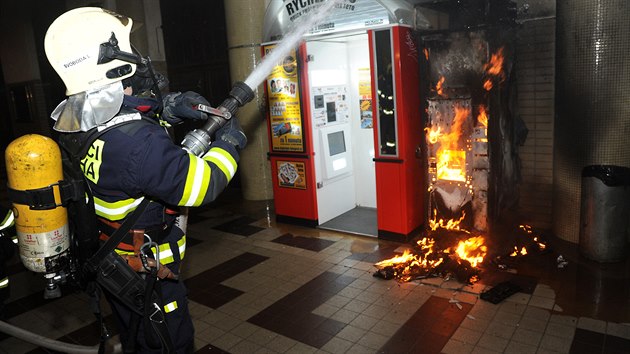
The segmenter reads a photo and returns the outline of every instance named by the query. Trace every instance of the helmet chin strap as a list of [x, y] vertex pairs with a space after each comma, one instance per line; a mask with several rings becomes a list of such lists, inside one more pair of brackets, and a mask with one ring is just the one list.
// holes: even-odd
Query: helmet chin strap
[[144, 64], [147, 68], [149, 72], [151, 78], [153, 82], [153, 86], [152, 89], [155, 96], [158, 102], [159, 107], [158, 108], [158, 113], [162, 113], [161, 112], [163, 108], [163, 98], [160, 87], [159, 82], [153, 68], [151, 60], [149, 57], [146, 57], [146, 63]]

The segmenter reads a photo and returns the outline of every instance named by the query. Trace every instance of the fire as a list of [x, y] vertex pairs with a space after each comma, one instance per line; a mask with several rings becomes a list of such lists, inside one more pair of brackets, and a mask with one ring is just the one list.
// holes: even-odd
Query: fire
[[445, 222], [444, 219], [437, 220], [437, 210], [434, 209], [434, 215], [433, 219], [429, 220], [429, 225], [431, 230], [434, 231], [438, 229], [438, 228], [442, 228], [448, 230], [453, 230], [462, 231], [468, 233], [468, 231], [460, 228], [461, 223], [464, 219], [466, 214], [462, 211], [462, 216], [458, 220], [452, 219]]
[[486, 91], [490, 91], [493, 87], [493, 84], [491, 80], [489, 79], [488, 79], [484, 82], [483, 86]]
[[412, 253], [409, 249], [405, 249], [402, 255], [393, 257], [389, 259], [381, 261], [375, 264], [375, 267], [382, 269], [388, 268], [393, 270], [392, 276], [397, 279], [404, 282], [412, 280], [418, 272], [424, 275], [430, 270], [434, 269], [444, 262], [444, 257], [429, 257], [433, 252], [435, 240], [428, 238], [423, 238], [416, 243], [419, 247], [421, 254]]
[[495, 76], [503, 76], [503, 68], [504, 58], [503, 53], [504, 47], [500, 47], [496, 53], [492, 54], [489, 63], [485, 64], [485, 69], [488, 74]]
[[514, 246], [514, 250], [510, 255], [511, 257], [515, 257], [520, 255], [523, 256], [528, 254], [526, 247], [522, 247], [520, 251], [519, 250], [517, 246]]
[[[497, 50], [497, 52], [491, 55], [489, 62], [484, 65], [484, 69], [487, 75], [491, 77], [499, 78], [500, 82], [503, 82], [505, 79], [505, 75], [503, 71], [504, 57], [503, 52], [504, 48], [502, 47]], [[485, 90], [489, 91], [493, 88], [493, 84], [490, 77], [484, 81], [483, 86]]]
[[[470, 113], [470, 109], [455, 106], [455, 116], [449, 134], [435, 135], [433, 136], [439, 139], [440, 147], [436, 153], [437, 165], [437, 179], [456, 181], [466, 182], [466, 152], [459, 147], [459, 141], [463, 132], [463, 126], [467, 119]], [[429, 142], [432, 142], [431, 137], [429, 135]]]
[[487, 253], [484, 236], [461, 237], [471, 232], [460, 228], [460, 223], [466, 218], [464, 213], [460, 218], [446, 221], [442, 220], [436, 221], [437, 210], [433, 210], [433, 220], [429, 221], [432, 232], [440, 228], [454, 231], [439, 238], [425, 237], [417, 241], [413, 250], [406, 249], [403, 254], [376, 263], [375, 267], [380, 270], [374, 275], [379, 275], [387, 279], [392, 278], [405, 282], [422, 277], [440, 275], [445, 276], [455, 274], [460, 280], [471, 284], [478, 281], [479, 268]]
[[[541, 242], [538, 236], [534, 236], [533, 239], [534, 243], [535, 242], [539, 249], [541, 251], [545, 250], [547, 246], [545, 243]], [[531, 226], [527, 225], [519, 225], [519, 228], [528, 234], [533, 234], [533, 231]]]
[[416, 242], [415, 252], [407, 249], [402, 254], [376, 263], [375, 267], [379, 269], [378, 275], [388, 278], [394, 278], [400, 281], [405, 282], [422, 277], [441, 275], [447, 275], [460, 272], [458, 276], [465, 274], [462, 280], [472, 284], [478, 280], [479, 267], [486, 256], [487, 248], [484, 244], [485, 240], [482, 236], [475, 236], [458, 242], [456, 246], [437, 249], [436, 240], [430, 237], [426, 237]]
[[472, 267], [477, 267], [481, 263], [482, 263], [487, 252], [487, 246], [484, 245], [484, 238], [481, 236], [476, 236], [459, 242], [458, 246], [456, 247], [455, 252], [460, 259], [470, 262]]
[[379, 262], [375, 264], [378, 267], [392, 266], [413, 261], [417, 257], [416, 255], [411, 253], [410, 249], [405, 249], [402, 255], [398, 256], [385, 260]]
[[480, 105], [479, 108], [479, 113], [477, 117], [477, 121], [485, 127], [489, 126], [488, 125], [488, 116], [484, 105]]
[[429, 50], [428, 48], [424, 48], [423, 50], [426, 60], [429, 60]]
[[442, 75], [436, 85], [436, 91], [438, 95], [443, 96], [443, 85], [445, 81], [445, 77], [443, 76]]
[[466, 154], [464, 150], [448, 150], [444, 149], [438, 156], [437, 167], [437, 175], [439, 179], [444, 180], [466, 182], [465, 168]]
[[538, 246], [541, 251], [546, 249], [546, 244], [543, 243], [539, 241], [538, 237], [534, 237], [534, 242], [536, 242]]
[[438, 142], [442, 135], [441, 131], [441, 127], [438, 126], [437, 129], [432, 128], [430, 129], [425, 129], [427, 132], [427, 138], [430, 144], [434, 144]]

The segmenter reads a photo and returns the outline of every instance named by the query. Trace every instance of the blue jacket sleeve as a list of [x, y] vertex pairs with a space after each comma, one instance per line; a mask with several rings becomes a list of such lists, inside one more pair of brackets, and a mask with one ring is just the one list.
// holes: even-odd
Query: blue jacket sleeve
[[139, 178], [137, 182], [143, 193], [172, 205], [187, 206], [198, 206], [206, 204], [212, 201], [220, 194], [235, 175], [239, 156], [235, 148], [228, 143], [221, 141], [214, 142], [206, 155], [201, 158], [189, 153], [172, 142], [170, 138], [160, 127], [145, 136], [144, 156], [141, 156]]

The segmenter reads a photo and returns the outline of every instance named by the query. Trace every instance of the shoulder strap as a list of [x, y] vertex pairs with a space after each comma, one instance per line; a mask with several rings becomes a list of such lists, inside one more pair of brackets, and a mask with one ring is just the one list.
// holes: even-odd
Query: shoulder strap
[[139, 118], [132, 114], [125, 114], [113, 118], [108, 125], [97, 127], [85, 132], [61, 134], [58, 140], [64, 156], [64, 173], [68, 179], [68, 183], [72, 184], [72, 200], [79, 203], [73, 212], [80, 221], [76, 226], [79, 230], [79, 242], [84, 244], [84, 248], [92, 250], [86, 253], [79, 249], [78, 251], [85, 262], [83, 270], [94, 272], [103, 258], [114, 249], [137, 220], [149, 201], [145, 199], [125, 221], [122, 226], [95, 254], [94, 250], [99, 247], [92, 244], [98, 240], [98, 229], [96, 221], [92, 194], [80, 167], [80, 162], [84, 157], [95, 140], [110, 130], [119, 129], [128, 132], [136, 129], [145, 124], [150, 124], [149, 119], [143, 117]]
[[[59, 143], [61, 147], [70, 153], [72, 157], [77, 159], [80, 161], [87, 153], [93, 142], [108, 131], [115, 129], [119, 129], [126, 133], [129, 133], [137, 129], [144, 124], [158, 124], [154, 121], [141, 115], [141, 119], [120, 120], [104, 126], [94, 128], [86, 132], [61, 134], [59, 138]], [[112, 119], [115, 120], [121, 116], [116, 117]]]

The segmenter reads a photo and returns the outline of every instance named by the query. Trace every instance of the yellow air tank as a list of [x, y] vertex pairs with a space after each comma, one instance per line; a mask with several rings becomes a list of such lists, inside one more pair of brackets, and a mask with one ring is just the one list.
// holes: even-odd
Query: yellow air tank
[[12, 200], [15, 216], [15, 222], [21, 259], [26, 268], [34, 272], [45, 273], [57, 272], [66, 262], [70, 243], [67, 210], [62, 206], [58, 182], [63, 180], [61, 153], [59, 148], [55, 141], [47, 137], [35, 134], [29, 134], [21, 137], [11, 142], [5, 152], [9, 188], [18, 191], [35, 190], [52, 186], [55, 204], [41, 210], [32, 208], [28, 205], [19, 204]]

